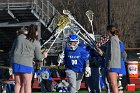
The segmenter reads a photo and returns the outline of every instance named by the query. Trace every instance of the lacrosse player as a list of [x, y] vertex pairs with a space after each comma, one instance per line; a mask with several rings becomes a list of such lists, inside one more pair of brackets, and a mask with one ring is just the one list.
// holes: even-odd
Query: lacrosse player
[[67, 45], [65, 48], [64, 53], [64, 62], [66, 71], [66, 75], [68, 79], [69, 85], [69, 92], [71, 93], [75, 93], [80, 89], [80, 85], [83, 78], [84, 72], [85, 72], [87, 73], [85, 74], [90, 76], [90, 72], [89, 61], [88, 62], [89, 57], [89, 53], [83, 48], [79, 46], [78, 47], [79, 41], [79, 39], [77, 35], [73, 34], [71, 34], [70, 36], [69, 34]]

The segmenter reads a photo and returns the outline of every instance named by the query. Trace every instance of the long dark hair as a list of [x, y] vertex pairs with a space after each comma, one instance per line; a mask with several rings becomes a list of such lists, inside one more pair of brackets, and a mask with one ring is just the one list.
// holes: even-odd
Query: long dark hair
[[120, 30], [116, 29], [118, 28], [113, 25], [108, 25], [107, 28], [108, 33], [109, 32], [114, 36], [115, 35], [120, 36], [119, 31]]
[[17, 36], [18, 35], [22, 34], [26, 34], [28, 31], [27, 32], [27, 27], [22, 27], [16, 31]]
[[28, 28], [28, 30], [27, 39], [31, 41], [31, 42], [35, 42], [33, 41], [38, 39], [38, 37], [36, 34], [37, 30], [37, 25], [31, 24]]

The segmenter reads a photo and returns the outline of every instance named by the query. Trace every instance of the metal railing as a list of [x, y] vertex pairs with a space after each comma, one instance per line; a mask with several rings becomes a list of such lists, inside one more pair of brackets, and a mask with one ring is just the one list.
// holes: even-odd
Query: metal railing
[[[0, 0], [0, 10], [4, 10], [8, 11], [6, 10], [10, 11], [10, 13], [14, 19], [16, 16], [13, 11], [19, 10], [23, 11], [22, 10], [26, 10], [31, 11], [32, 14], [39, 20], [36, 20], [40, 22], [46, 27], [50, 19], [55, 15], [55, 16], [50, 26], [51, 26], [51, 29], [53, 29], [58, 25], [55, 23], [58, 23], [58, 19], [59, 21], [61, 15], [56, 9], [49, 1], [50, 0]], [[53, 48], [51, 50], [55, 49], [57, 51], [55, 51], [56, 53], [55, 54], [61, 50], [62, 50], [62, 45], [61, 47], [62, 42], [55, 42], [56, 47], [53, 46]], [[51, 40], [48, 44], [48, 45], [52, 43], [52, 42]], [[51, 51], [52, 55], [53, 54], [52, 52], [54, 51]], [[23, 13], [25, 12], [21, 12]]]
[[0, 0], [0, 10], [7, 10], [5, 9], [10, 10], [17, 10], [26, 9], [30, 9], [32, 10], [32, 14], [33, 12], [36, 16], [45, 27], [48, 21], [49, 23], [49, 19], [55, 14], [54, 20], [53, 23], [54, 26], [56, 22], [57, 23], [61, 15], [55, 8], [48, 0]]
[[33, 0], [32, 5], [32, 9], [36, 10], [34, 11], [40, 14], [39, 15], [41, 18], [42, 19], [46, 21], [47, 22], [48, 22], [50, 18], [54, 15], [55, 15], [54, 21], [56, 21], [53, 23], [57, 23], [61, 15], [55, 8], [48, 0]]
[[31, 6], [32, 0], [0, 0], [0, 7], [1, 9], [5, 9], [9, 7], [10, 8], [16, 8], [17, 9], [18, 8], [25, 7], [29, 6], [27, 7]]

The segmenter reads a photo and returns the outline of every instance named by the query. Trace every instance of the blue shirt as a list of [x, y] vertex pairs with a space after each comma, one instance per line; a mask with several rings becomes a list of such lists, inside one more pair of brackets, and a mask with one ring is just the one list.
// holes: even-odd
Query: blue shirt
[[37, 76], [44, 72], [47, 72], [49, 76], [48, 80], [52, 80], [51, 73], [49, 69], [50, 68], [43, 68], [41, 69], [36, 72]]
[[125, 47], [122, 41], [119, 41], [121, 53], [121, 60], [124, 60], [124, 57]]
[[88, 61], [89, 57], [89, 53], [83, 48], [79, 46], [78, 46], [76, 50], [72, 51], [74, 50], [70, 50], [70, 48], [66, 47], [64, 53], [65, 57], [64, 55], [64, 61], [66, 70], [72, 70], [76, 72], [80, 73], [84, 72], [85, 63]]
[[102, 62], [102, 58], [96, 53], [94, 49], [93, 49], [88, 45], [84, 42], [82, 42], [78, 45], [81, 47], [85, 49], [89, 54], [90, 66], [93, 67], [99, 67], [100, 66]]

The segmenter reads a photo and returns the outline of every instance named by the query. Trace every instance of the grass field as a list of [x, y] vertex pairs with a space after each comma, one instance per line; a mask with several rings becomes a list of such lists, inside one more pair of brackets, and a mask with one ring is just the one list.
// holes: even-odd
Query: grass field
[[[136, 89], [136, 91], [125, 91], [122, 93], [140, 93], [140, 89]], [[80, 89], [82, 90], [78, 91], [78, 93], [88, 93], [86, 89]], [[33, 92], [31, 93], [41, 93], [40, 90], [32, 90]], [[49, 93], [69, 93], [67, 92], [46, 92]], [[102, 93], [106, 93], [104, 89], [102, 92]]]
[[[124, 91], [124, 93], [140, 93], [140, 91], [136, 91], [132, 92], [133, 91], [127, 92], [129, 91]], [[86, 91], [80, 91], [77, 93], [89, 93]], [[49, 93], [61, 93], [59, 92], [46, 92]], [[35, 93], [42, 93], [40, 92], [32, 92]], [[102, 93], [107, 93], [104, 91], [102, 91]], [[65, 93], [66, 93], [66, 92], [65, 91]]]

